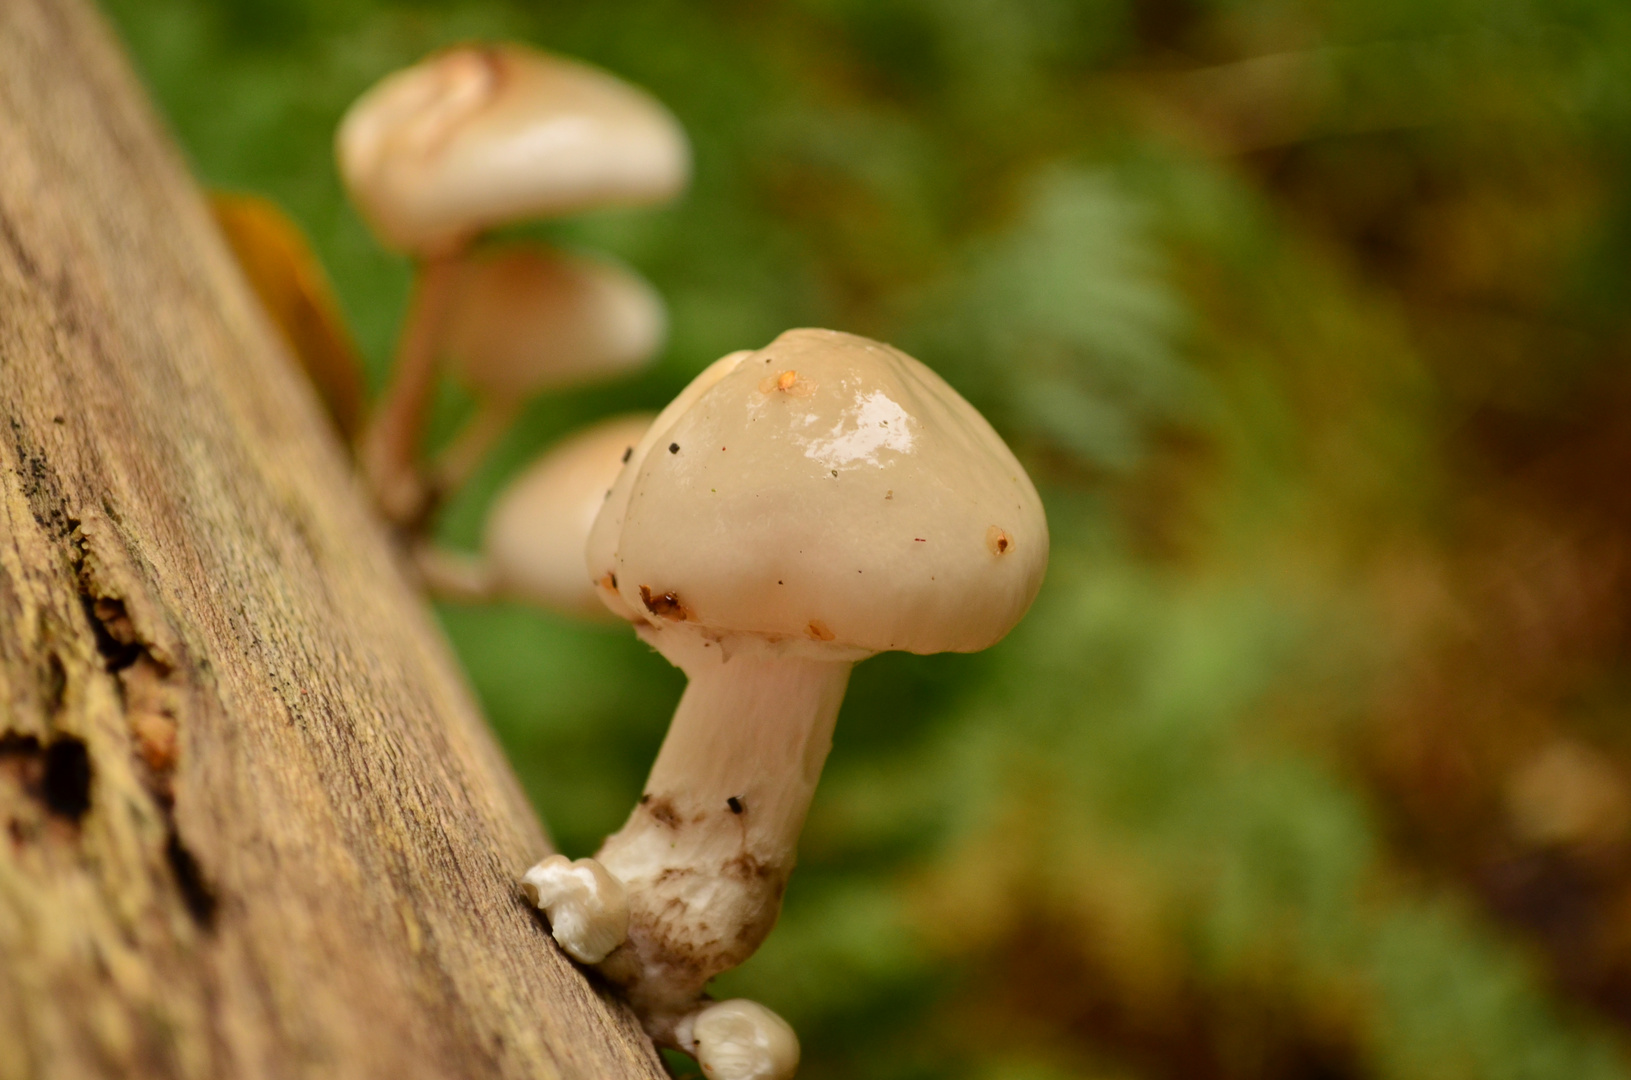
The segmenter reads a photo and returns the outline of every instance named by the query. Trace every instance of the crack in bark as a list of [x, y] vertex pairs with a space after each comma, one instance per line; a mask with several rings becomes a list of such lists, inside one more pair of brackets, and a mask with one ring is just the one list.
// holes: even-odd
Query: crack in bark
[[88, 749], [83, 741], [71, 735], [60, 734], [43, 741], [37, 736], [8, 731], [0, 735], [0, 775], [10, 775], [27, 795], [41, 804], [50, 815], [77, 826], [90, 807], [92, 770]]
[[[115, 678], [143, 780], [162, 815], [166, 832], [165, 859], [187, 908], [202, 929], [213, 929], [218, 902], [206, 871], [182, 838], [174, 813], [174, 774], [179, 758], [179, 724], [187, 689], [174, 666], [138, 627], [123, 591], [106, 581], [80, 516], [70, 508], [60, 479], [42, 447], [34, 445], [15, 416], [10, 424], [26, 497], [36, 525], [66, 540], [73, 579], [104, 670]], [[42, 742], [36, 735], [0, 734], [0, 763], [8, 762], [23, 779], [24, 789], [40, 798], [56, 817], [77, 824], [92, 804], [95, 771], [87, 743], [73, 735], [55, 734]], [[59, 713], [67, 690], [68, 673], [60, 657], [52, 652], [44, 676], [48, 715]], [[119, 521], [113, 506], [102, 506], [109, 525]]]
[[70, 538], [73, 571], [80, 598], [106, 671], [115, 678], [143, 781], [161, 813], [166, 830], [165, 859], [186, 908], [202, 930], [213, 931], [218, 907], [217, 894], [204, 868], [181, 835], [175, 816], [174, 774], [179, 761], [179, 731], [187, 689], [174, 665], [162, 656], [149, 636], [142, 635], [125, 598], [103, 583], [85, 531], [76, 519]]

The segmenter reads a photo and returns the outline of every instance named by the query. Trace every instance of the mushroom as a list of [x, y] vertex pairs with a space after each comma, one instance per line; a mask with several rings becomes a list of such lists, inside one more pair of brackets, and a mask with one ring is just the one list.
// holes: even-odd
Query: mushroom
[[349, 108], [336, 134], [336, 155], [350, 196], [384, 243], [421, 260], [420, 274], [399, 347], [393, 384], [363, 447], [363, 463], [385, 512], [400, 524], [424, 515], [429, 497], [415, 469], [416, 444], [434, 383], [434, 359], [448, 308], [456, 255], [484, 228], [525, 219], [561, 215], [603, 206], [651, 203], [669, 199], [682, 188], [689, 174], [689, 153], [682, 128], [653, 97], [597, 69], [515, 45], [467, 45], [448, 49], [383, 80]]
[[597, 207], [656, 203], [677, 195], [689, 176], [689, 152], [684, 133], [672, 115], [652, 96], [594, 67], [514, 44], [467, 44], [440, 51], [414, 66], [388, 76], [351, 105], [337, 130], [337, 155], [347, 187], [383, 242], [396, 249], [428, 257], [458, 249], [483, 229], [513, 221], [570, 214]]
[[604, 601], [690, 679], [636, 809], [594, 856], [627, 890], [628, 940], [599, 964], [603, 974], [622, 988], [655, 1039], [676, 1046], [709, 978], [746, 960], [773, 927], [853, 663], [880, 651], [976, 651], [998, 642], [1025, 613], [1041, 584], [1049, 537], [1039, 496], [1017, 460], [987, 422], [932, 370], [896, 349], [848, 333], [790, 330], [759, 351], [729, 355], [711, 366], [659, 415], [623, 469], [592, 529], [585, 557]]
[[609, 613], [597, 596], [598, 588], [584, 576], [583, 549], [592, 524], [625, 462], [653, 420], [651, 414], [630, 414], [605, 420], [569, 437], [537, 459], [502, 491], [487, 515], [483, 548], [490, 594], [515, 598], [567, 613], [592, 618], [606, 618]]
[[638, 274], [607, 259], [571, 255], [535, 245], [511, 245], [463, 259], [453, 291], [441, 349], [451, 374], [478, 400], [475, 416], [438, 460], [437, 483], [441, 490], [455, 490], [482, 461], [494, 440], [506, 430], [527, 399], [544, 390], [622, 374], [644, 364], [660, 349], [666, 332], [666, 312], [659, 293]]
[[463, 602], [514, 600], [592, 621], [615, 621], [583, 574], [583, 548], [591, 526], [623, 465], [654, 418], [648, 412], [614, 416], [579, 430], [543, 452], [501, 491], [487, 512], [480, 556], [452, 551], [432, 541], [419, 542], [413, 552], [423, 586], [436, 597]]
[[678, 1047], [696, 1058], [709, 1080], [778, 1080], [794, 1075], [799, 1059], [799, 1044], [793, 1029], [772, 1011], [757, 1003], [743, 998], [705, 1005], [679, 1023], [676, 1033]]

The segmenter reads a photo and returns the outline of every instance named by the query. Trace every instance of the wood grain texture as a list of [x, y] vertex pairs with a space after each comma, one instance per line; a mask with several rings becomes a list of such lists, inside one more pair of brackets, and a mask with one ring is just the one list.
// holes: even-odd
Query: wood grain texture
[[517, 893], [517, 875], [549, 845], [471, 700], [435, 627], [409, 588], [316, 405], [241, 281], [196, 191], [99, 18], [79, 0], [0, 1], [0, 1077], [658, 1077], [662, 1068], [635, 1024], [564, 959]]

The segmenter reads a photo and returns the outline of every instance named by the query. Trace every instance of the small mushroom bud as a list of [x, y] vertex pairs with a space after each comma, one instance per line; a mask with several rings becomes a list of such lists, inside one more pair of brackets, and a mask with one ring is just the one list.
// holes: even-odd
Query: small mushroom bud
[[651, 423], [651, 414], [635, 414], [608, 419], [572, 436], [545, 453], [515, 479], [498, 497], [487, 517], [483, 544], [491, 587], [498, 594], [587, 618], [606, 618], [610, 615], [598, 596], [601, 587], [584, 576], [583, 550], [592, 524], [625, 462]]
[[522, 879], [522, 889], [529, 902], [544, 912], [551, 925], [552, 935], [568, 954], [583, 963], [596, 964], [625, 939], [627, 929], [628, 910], [623, 886], [598, 863], [590, 859], [570, 860], [559, 854], [546, 857], [530, 869]]
[[779, 1016], [764, 1006], [746, 999], [733, 999], [707, 1005], [682, 1021], [676, 1031], [678, 1046], [696, 1058], [708, 1080], [790, 1080], [795, 1074], [799, 1059], [799, 1042], [792, 1028]]

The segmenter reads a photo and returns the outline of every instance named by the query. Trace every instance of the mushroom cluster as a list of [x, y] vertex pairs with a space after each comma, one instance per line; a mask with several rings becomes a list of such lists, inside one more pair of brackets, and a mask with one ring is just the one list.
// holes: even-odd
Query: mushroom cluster
[[[707, 980], [750, 957], [774, 925], [853, 664], [879, 651], [968, 652], [992, 646], [1018, 622], [1037, 593], [1047, 561], [1048, 533], [1040, 498], [1021, 465], [983, 417], [927, 367], [896, 349], [857, 336], [825, 330], [794, 330], [759, 350], [729, 354], [706, 369], [650, 424], [622, 468], [590, 531], [584, 558], [601, 599], [689, 679], [638, 806], [591, 860], [545, 859], [524, 880], [563, 946], [621, 988], [656, 1041], [698, 1054], [711, 1077], [779, 1076], [769, 1048], [786, 1045], [768, 1011], [732, 1002], [727, 1068], [699, 1038], [722, 1013], [703, 996]], [[765, 1048], [751, 1067], [742, 1064], [748, 1042]]]
[[[467, 479], [528, 398], [547, 389], [628, 372], [661, 349], [667, 321], [658, 293], [624, 266], [535, 244], [481, 245], [484, 231], [524, 219], [672, 198], [688, 179], [689, 154], [681, 128], [656, 100], [600, 71], [515, 45], [450, 48], [380, 82], [349, 110], [335, 140], [340, 169], [352, 198], [383, 244], [414, 257], [419, 275], [387, 390], [357, 442], [360, 471], [431, 592], [467, 599], [512, 598], [579, 616], [625, 621], [689, 679], [637, 806], [591, 859], [550, 855], [525, 873], [520, 889], [543, 913], [563, 950], [620, 990], [656, 1043], [694, 1054], [711, 1080], [788, 1080], [799, 1061], [793, 1029], [758, 1002], [708, 999], [708, 980], [748, 959], [774, 927], [853, 665], [878, 651], [970, 652], [996, 644], [1023, 616], [1040, 586], [1050, 543], [1042, 505], [1025, 471], [989, 424], [931, 369], [890, 346], [830, 330], [790, 330], [762, 349], [734, 352], [709, 365], [661, 413], [612, 417], [560, 442], [517, 476], [490, 507], [479, 556], [456, 555], [426, 540], [438, 503]], [[345, 382], [350, 345], [296, 230], [264, 207], [232, 204], [220, 212], [270, 308], [322, 323], [309, 365], [342, 426], [356, 413], [357, 384]], [[432, 463], [423, 460], [426, 414], [441, 375], [462, 383], [476, 402], [473, 418]]]
[[[654, 355], [664, 339], [665, 313], [657, 292], [631, 271], [602, 258], [572, 256], [535, 243], [486, 252], [475, 246], [481, 234], [496, 226], [613, 206], [653, 204], [675, 197], [689, 177], [689, 148], [680, 125], [655, 98], [598, 69], [516, 45], [464, 45], [442, 51], [381, 81], [350, 108], [336, 132], [336, 156], [350, 197], [385, 246], [411, 255], [419, 268], [415, 291], [397, 350], [391, 383], [362, 440], [359, 454], [365, 475], [385, 516], [411, 538], [418, 538], [443, 497], [465, 480], [528, 397], [546, 389], [623, 372]], [[478, 398], [476, 416], [434, 469], [423, 467], [420, 447], [441, 361]]]

